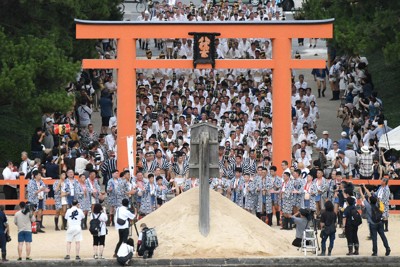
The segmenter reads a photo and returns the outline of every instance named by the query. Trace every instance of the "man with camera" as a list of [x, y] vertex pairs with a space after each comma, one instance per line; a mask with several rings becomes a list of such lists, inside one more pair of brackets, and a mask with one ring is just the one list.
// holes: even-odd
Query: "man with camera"
[[341, 172], [343, 174], [348, 175], [348, 172], [349, 160], [345, 155], [344, 151], [340, 150], [339, 151], [337, 156], [333, 161], [333, 166], [336, 170]]
[[135, 218], [135, 214], [129, 209], [128, 208], [129, 204], [129, 200], [125, 198], [122, 201], [122, 206], [118, 207], [116, 212], [115, 221], [115, 227], [118, 232], [119, 236], [119, 240], [116, 246], [115, 250], [114, 257], [117, 257], [117, 254], [120, 247], [122, 243], [126, 243], [128, 239], [129, 233], [129, 227], [130, 225], [129, 220], [133, 220]]
[[28, 202], [20, 202], [19, 207], [20, 205], [20, 210], [15, 214], [14, 218], [14, 222], [18, 229], [18, 261], [22, 260], [22, 251], [23, 245], [25, 242], [26, 250], [26, 260], [32, 260], [30, 257], [32, 237], [32, 222], [35, 222], [36, 219], [34, 215], [35, 210], [36, 206]]
[[[377, 205], [378, 201], [378, 197], [370, 193], [368, 189], [367, 190], [364, 183], [363, 188], [359, 187], [359, 192], [364, 205], [366, 209], [367, 218], [372, 240], [373, 246], [373, 252], [372, 256], [377, 256], [378, 249], [377, 242], [377, 235], [379, 234], [386, 250], [385, 256], [389, 256], [391, 251], [386, 237], [384, 231], [384, 223], [382, 214]], [[365, 197], [362, 188], [368, 196], [368, 201]]]

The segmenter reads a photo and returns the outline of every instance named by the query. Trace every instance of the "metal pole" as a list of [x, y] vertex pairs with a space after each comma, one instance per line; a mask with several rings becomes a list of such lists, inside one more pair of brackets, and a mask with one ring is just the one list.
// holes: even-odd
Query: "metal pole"
[[209, 233], [210, 227], [210, 222], [209, 189], [209, 159], [208, 155], [209, 133], [207, 132], [202, 132], [200, 138], [200, 143], [199, 147], [200, 151], [199, 164], [199, 176], [200, 180], [199, 201], [199, 230], [202, 235], [206, 237]]

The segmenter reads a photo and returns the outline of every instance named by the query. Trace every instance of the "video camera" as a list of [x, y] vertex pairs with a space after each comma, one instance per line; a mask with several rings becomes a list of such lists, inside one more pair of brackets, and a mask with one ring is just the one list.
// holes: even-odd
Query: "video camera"
[[37, 209], [37, 205], [29, 202], [27, 202], [21, 212], [25, 215], [31, 212], [33, 212]]

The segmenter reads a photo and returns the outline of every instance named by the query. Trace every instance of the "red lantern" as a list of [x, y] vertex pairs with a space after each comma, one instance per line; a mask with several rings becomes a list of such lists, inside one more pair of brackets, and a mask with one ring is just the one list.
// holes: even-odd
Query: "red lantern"
[[59, 135], [65, 135], [69, 133], [70, 133], [70, 124], [54, 124], [54, 134]]

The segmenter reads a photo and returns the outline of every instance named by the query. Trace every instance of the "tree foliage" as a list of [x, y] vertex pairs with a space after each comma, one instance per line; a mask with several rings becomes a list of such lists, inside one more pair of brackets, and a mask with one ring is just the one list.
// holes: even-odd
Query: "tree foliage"
[[108, 20], [122, 20], [122, 14], [118, 6], [124, 0], [0, 0], [0, 42], [2, 46], [0, 54], [0, 130], [5, 138], [0, 141], [0, 160], [17, 158], [21, 150], [29, 150], [30, 142], [27, 137], [31, 135], [35, 127], [40, 126], [41, 115], [46, 112], [67, 112], [73, 105], [73, 98], [67, 96], [64, 88], [67, 83], [75, 80], [80, 68], [80, 59], [85, 58], [92, 58], [95, 54], [94, 44], [96, 40], [76, 40], [75, 24], [73, 19]]
[[400, 21], [398, 15], [400, 11], [400, 1], [376, 0], [303, 0], [303, 16], [307, 19], [320, 19], [335, 18], [334, 29], [334, 39], [330, 41], [332, 45], [340, 51], [352, 55], [370, 53], [379, 50], [383, 51], [387, 63], [394, 63], [400, 61]]

